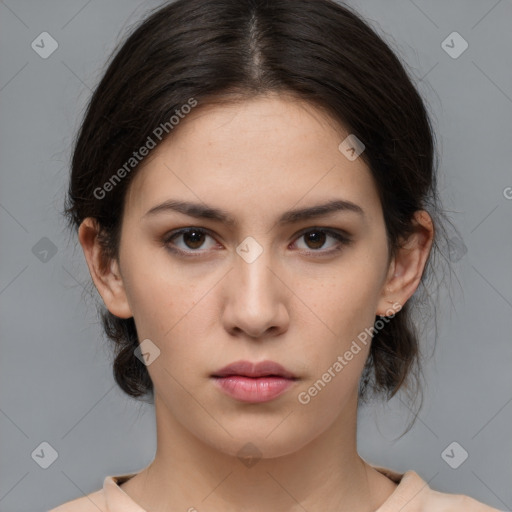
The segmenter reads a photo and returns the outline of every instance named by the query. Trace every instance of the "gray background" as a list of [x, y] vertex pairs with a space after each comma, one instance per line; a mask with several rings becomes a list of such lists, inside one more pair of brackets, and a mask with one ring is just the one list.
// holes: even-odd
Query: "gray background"
[[[0, 96], [1, 114], [0, 263], [1, 350], [0, 389], [0, 511], [16, 512], [42, 511], [100, 488], [106, 475], [137, 471], [151, 462], [155, 448], [153, 407], [127, 398], [117, 389], [112, 376], [108, 344], [104, 341], [93, 300], [86, 287], [90, 278], [80, 246], [70, 242], [59, 214], [65, 193], [71, 144], [88, 97], [100, 77], [105, 59], [129, 27], [160, 1], [7, 0], [0, 3]], [[359, 448], [361, 456], [372, 463], [403, 471], [414, 468], [435, 490], [467, 494], [504, 511], [512, 508], [512, 371], [511, 215], [512, 109], [512, 6], [510, 0], [452, 1], [362, 0], [350, 2], [388, 41], [407, 63], [431, 109], [441, 144], [440, 186], [444, 203], [463, 238], [451, 258], [456, 275], [454, 292], [442, 292], [438, 315], [439, 336], [434, 356], [427, 361], [425, 403], [412, 430], [396, 442], [412, 416], [400, 398], [360, 411]], [[42, 59], [31, 47], [31, 43], [46, 30], [60, 45], [48, 59]], [[440, 455], [455, 440], [470, 454], [461, 466], [453, 470]], [[42, 469], [30, 455], [45, 440], [59, 455], [49, 469]], [[455, 30], [470, 44], [458, 58], [452, 58], [440, 44]], [[424, 338], [426, 346], [432, 346], [432, 327]]]

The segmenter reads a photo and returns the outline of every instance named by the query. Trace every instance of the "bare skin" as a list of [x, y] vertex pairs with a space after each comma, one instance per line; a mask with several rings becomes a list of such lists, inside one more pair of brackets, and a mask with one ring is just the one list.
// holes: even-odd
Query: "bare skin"
[[[306, 405], [298, 400], [349, 348], [360, 332], [374, 325], [375, 315], [391, 315], [394, 305], [403, 306], [418, 287], [433, 240], [433, 223], [426, 212], [416, 212], [417, 229], [394, 259], [389, 258], [381, 204], [371, 174], [361, 157], [351, 162], [337, 148], [346, 135], [325, 114], [310, 105], [284, 96], [267, 96], [237, 104], [225, 104], [194, 109], [163, 144], [154, 149], [130, 185], [125, 205], [119, 259], [102, 272], [94, 219], [88, 218], [80, 225], [79, 236], [92, 278], [108, 309], [120, 318], [134, 317], [140, 340], [150, 339], [161, 353], [147, 368], [154, 383], [158, 449], [153, 463], [120, 487], [147, 512], [189, 510], [217, 512], [296, 511], [368, 512], [377, 510], [397, 487], [358, 455], [356, 441], [358, 384], [369, 349], [369, 342]], [[287, 392], [270, 401], [256, 404], [240, 402], [218, 390], [210, 375], [225, 365], [241, 359], [258, 362], [267, 359], [278, 362], [300, 378]], [[211, 219], [200, 219], [170, 210], [147, 216], [148, 210], [171, 198], [225, 209], [237, 222], [233, 225]], [[276, 222], [285, 211], [322, 204], [336, 198], [357, 204], [365, 214], [347, 210], [283, 225]], [[253, 237], [263, 252], [250, 264], [235, 251], [247, 237]], [[241, 462], [237, 454], [250, 441], [262, 455], [250, 468]], [[182, 234], [165, 245], [165, 235], [184, 227], [207, 229], [202, 240]], [[343, 245], [319, 228], [348, 232], [352, 242]], [[198, 257], [188, 257], [169, 251], [169, 245]], [[305, 233], [318, 232], [313, 242]]]

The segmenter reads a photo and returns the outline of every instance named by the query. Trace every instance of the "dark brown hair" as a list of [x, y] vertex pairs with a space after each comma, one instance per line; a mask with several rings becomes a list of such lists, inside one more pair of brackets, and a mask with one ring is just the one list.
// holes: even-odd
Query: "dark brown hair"
[[[113, 53], [107, 68], [88, 105], [83, 122], [74, 142], [70, 183], [65, 208], [69, 226], [76, 230], [86, 217], [94, 217], [100, 225], [105, 267], [110, 258], [117, 258], [125, 194], [138, 166], [127, 172], [100, 199], [98, 191], [145, 144], [159, 126], [168, 126], [164, 136], [172, 136], [171, 117], [193, 98], [200, 106], [229, 94], [241, 100], [271, 92], [291, 94], [320, 108], [364, 143], [366, 149], [361, 155], [372, 174], [381, 200], [388, 239], [390, 257], [415, 229], [411, 219], [417, 210], [426, 209], [435, 223], [435, 240], [419, 289], [396, 315], [375, 332], [360, 384], [359, 397], [364, 400], [371, 391], [390, 398], [401, 388], [421, 394], [418, 331], [411, 314], [420, 310], [428, 295], [425, 282], [431, 272], [433, 253], [441, 248], [439, 241], [444, 232], [436, 182], [437, 159], [434, 133], [425, 104], [400, 60], [383, 39], [353, 10], [329, 0], [179, 0], [159, 7], [142, 21]], [[101, 317], [106, 334], [115, 344], [114, 376], [120, 387], [132, 397], [152, 396], [153, 388], [147, 369], [134, 355], [138, 340], [134, 319], [120, 319], [101, 306]]]

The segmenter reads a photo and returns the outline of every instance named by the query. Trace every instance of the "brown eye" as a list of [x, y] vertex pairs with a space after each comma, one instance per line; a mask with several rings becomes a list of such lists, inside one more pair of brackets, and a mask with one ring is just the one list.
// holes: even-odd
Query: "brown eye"
[[[172, 233], [163, 239], [163, 243], [170, 251], [182, 253], [184, 254], [189, 253], [192, 255], [199, 254], [214, 246], [215, 242], [211, 236], [204, 230], [199, 228], [195, 228], [186, 228]], [[204, 247], [206, 238], [210, 238], [214, 241], [210, 246]], [[179, 240], [181, 237], [182, 241], [181, 246], [174, 241]], [[205, 249], [200, 251], [199, 249]]]
[[193, 249], [199, 249], [204, 242], [205, 233], [198, 230], [190, 230], [182, 234], [184, 243], [186, 244], [188, 248]]
[[[184, 256], [197, 257], [203, 256], [216, 246], [216, 240], [212, 237], [207, 230], [201, 228], [189, 227], [172, 232], [165, 237], [162, 241], [163, 245], [171, 252]], [[306, 247], [298, 247], [310, 255], [327, 256], [340, 250], [345, 246], [350, 244], [352, 239], [348, 236], [332, 229], [316, 228], [310, 228], [302, 232], [296, 240], [304, 240]], [[207, 241], [209, 237], [211, 241], [209, 246]], [[329, 247], [329, 239], [332, 241]], [[181, 240], [181, 244], [177, 242]]]
[[[298, 240], [304, 240], [306, 247], [305, 249], [313, 253], [328, 254], [340, 250], [345, 245], [349, 245], [351, 241], [349, 237], [339, 232], [330, 229], [316, 228], [309, 228], [308, 230], [301, 233]], [[325, 248], [325, 250], [321, 250], [329, 240], [329, 238], [335, 241], [330, 247]]]
[[304, 235], [303, 235], [309, 248], [314, 249], [319, 249], [325, 244], [326, 236], [325, 232], [319, 231], [311, 231]]

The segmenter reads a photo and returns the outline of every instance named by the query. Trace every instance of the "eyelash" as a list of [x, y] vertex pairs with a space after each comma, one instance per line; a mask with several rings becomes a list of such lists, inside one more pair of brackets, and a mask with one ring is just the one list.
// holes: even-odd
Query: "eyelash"
[[[330, 229], [318, 227], [313, 227], [302, 231], [297, 235], [296, 240], [311, 232], [319, 232], [328, 234], [339, 242], [338, 247], [326, 251], [318, 250], [305, 251], [307, 255], [313, 255], [328, 256], [338, 252], [345, 246], [351, 245], [352, 239], [345, 235], [337, 231]], [[171, 252], [186, 257], [202, 257], [202, 251], [197, 250], [185, 251], [171, 246], [170, 242], [181, 235], [193, 232], [197, 232], [214, 238], [209, 231], [202, 228], [190, 227], [177, 230], [167, 234], [162, 241], [165, 248]]]

